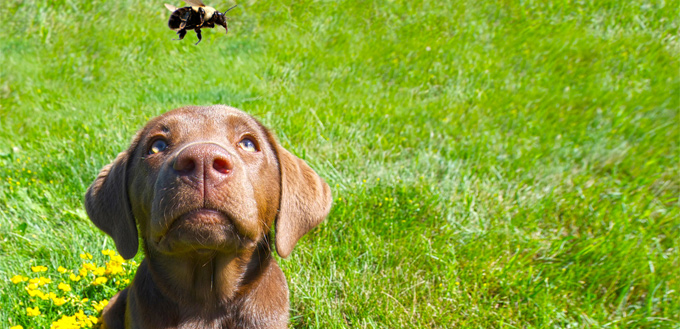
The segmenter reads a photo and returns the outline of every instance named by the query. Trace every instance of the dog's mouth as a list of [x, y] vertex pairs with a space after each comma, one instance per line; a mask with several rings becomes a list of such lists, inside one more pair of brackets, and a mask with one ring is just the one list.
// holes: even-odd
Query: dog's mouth
[[201, 255], [210, 254], [216, 252], [229, 252], [236, 251], [243, 245], [245, 238], [238, 233], [233, 220], [229, 215], [219, 210], [204, 208], [199, 208], [185, 213], [175, 218], [167, 228], [156, 240], [156, 245], [161, 252], [170, 253], [193, 253]]
[[170, 228], [171, 230], [175, 226], [185, 224], [184, 222], [194, 225], [222, 225], [226, 223], [231, 223], [231, 221], [226, 214], [220, 211], [212, 209], [204, 208], [193, 210], [184, 214], [179, 216], [172, 224]]

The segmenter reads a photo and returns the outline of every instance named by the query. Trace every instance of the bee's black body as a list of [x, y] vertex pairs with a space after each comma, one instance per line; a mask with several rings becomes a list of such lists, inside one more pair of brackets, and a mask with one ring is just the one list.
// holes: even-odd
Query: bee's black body
[[184, 38], [188, 30], [193, 30], [197, 33], [198, 40], [197, 44], [202, 40], [201, 28], [214, 28], [216, 24], [224, 27], [228, 33], [225, 13], [232, 9], [233, 7], [222, 13], [219, 12], [213, 8], [205, 6], [200, 0], [190, 0], [186, 3], [196, 6], [191, 6], [179, 8], [166, 4], [167, 8], [172, 11], [168, 23], [169, 28], [177, 32], [180, 41]]

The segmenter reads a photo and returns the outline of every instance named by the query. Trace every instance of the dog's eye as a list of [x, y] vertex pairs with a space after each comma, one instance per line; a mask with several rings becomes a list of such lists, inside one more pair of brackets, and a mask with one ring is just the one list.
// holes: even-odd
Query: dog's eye
[[155, 154], [164, 151], [168, 146], [166, 141], [158, 139], [160, 140], [156, 140], [151, 146], [148, 152], [149, 155]]
[[256, 152], [258, 151], [255, 144], [252, 140], [248, 138], [245, 138], [239, 142], [238, 145], [244, 150], [248, 152]]

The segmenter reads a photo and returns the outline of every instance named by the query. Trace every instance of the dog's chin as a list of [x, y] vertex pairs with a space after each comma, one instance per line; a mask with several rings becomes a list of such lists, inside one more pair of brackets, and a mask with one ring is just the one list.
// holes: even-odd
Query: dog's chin
[[224, 254], [237, 253], [240, 249], [244, 247], [248, 239], [240, 236], [235, 227], [231, 218], [222, 212], [209, 209], [199, 209], [184, 214], [175, 219], [167, 230], [156, 243], [156, 249], [162, 253], [169, 254], [189, 254], [197, 256], [209, 256], [218, 253]]

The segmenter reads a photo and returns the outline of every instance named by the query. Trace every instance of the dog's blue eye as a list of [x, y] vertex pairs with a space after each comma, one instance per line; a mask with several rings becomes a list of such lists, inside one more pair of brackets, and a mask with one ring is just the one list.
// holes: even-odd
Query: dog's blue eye
[[163, 140], [158, 140], [154, 142], [148, 152], [149, 155], [158, 153], [163, 151], [168, 147], [167, 142], [166, 142]]
[[244, 150], [248, 152], [256, 152], [258, 151], [255, 144], [252, 140], [248, 138], [245, 138], [238, 143], [240, 147]]

